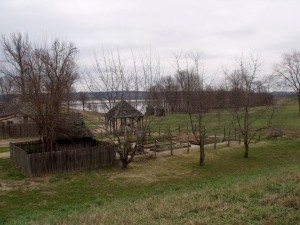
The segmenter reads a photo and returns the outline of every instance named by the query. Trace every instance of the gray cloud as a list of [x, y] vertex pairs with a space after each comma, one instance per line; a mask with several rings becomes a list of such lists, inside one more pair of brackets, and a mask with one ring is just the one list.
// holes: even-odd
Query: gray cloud
[[27, 32], [33, 40], [46, 39], [52, 39], [56, 37], [73, 41], [81, 51], [81, 61], [85, 63], [89, 61], [94, 52], [102, 48], [110, 49], [118, 47], [124, 51], [132, 49], [139, 52], [148, 50], [150, 46], [161, 55], [162, 60], [167, 63], [166, 67], [171, 64], [173, 52], [184, 51], [203, 51], [203, 57], [207, 62], [207, 72], [214, 73], [220, 65], [233, 60], [235, 56], [251, 49], [258, 50], [266, 59], [266, 66], [278, 58], [282, 52], [297, 48], [300, 44], [300, 25], [298, 27], [300, 2], [296, 0], [255, 0], [251, 1], [241, 0], [154, 0], [150, 1], [142, 0], [43, 0], [0, 0], [0, 35], [8, 35], [14, 31]]

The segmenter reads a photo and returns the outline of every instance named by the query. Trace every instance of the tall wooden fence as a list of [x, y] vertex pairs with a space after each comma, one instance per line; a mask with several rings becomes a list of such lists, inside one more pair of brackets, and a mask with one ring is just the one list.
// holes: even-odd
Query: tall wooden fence
[[35, 124], [30, 123], [24, 124], [7, 124], [1, 123], [0, 126], [0, 138], [15, 138], [26, 137], [37, 136], [38, 134], [38, 130]]
[[90, 147], [71, 150], [66, 150], [46, 152], [35, 153], [29, 154], [25, 151], [16, 143], [10, 143], [10, 152], [11, 158], [24, 172], [26, 176], [39, 176], [51, 173], [79, 171], [85, 169], [91, 169], [114, 165], [116, 160], [116, 153], [113, 145], [101, 145], [94, 147]]

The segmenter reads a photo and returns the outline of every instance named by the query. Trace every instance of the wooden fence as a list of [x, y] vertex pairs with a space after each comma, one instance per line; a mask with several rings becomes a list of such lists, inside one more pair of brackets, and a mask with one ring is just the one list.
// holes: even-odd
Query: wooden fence
[[24, 124], [5, 124], [1, 123], [0, 126], [0, 138], [13, 138], [28, 137], [37, 136], [38, 134], [38, 130], [35, 124], [30, 123]]
[[46, 152], [35, 153], [29, 154], [25, 151], [16, 143], [10, 143], [10, 152], [11, 158], [24, 172], [26, 176], [39, 176], [51, 173], [66, 172], [79, 171], [85, 169], [91, 169], [114, 165], [116, 160], [116, 153], [113, 145], [100, 145], [93, 147], [89, 147], [71, 150], [66, 150]]

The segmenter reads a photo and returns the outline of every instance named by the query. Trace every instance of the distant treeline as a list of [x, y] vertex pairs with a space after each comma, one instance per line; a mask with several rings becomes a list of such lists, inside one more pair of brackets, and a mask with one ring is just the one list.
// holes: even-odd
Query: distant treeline
[[[161, 107], [165, 109], [166, 113], [191, 112], [197, 112], [197, 109], [201, 108], [202, 112], [205, 113], [211, 110], [227, 109], [232, 108], [238, 108], [242, 107], [246, 104], [243, 100], [243, 94], [238, 90], [226, 91], [222, 90], [210, 91], [202, 91], [201, 94], [195, 92], [179, 91], [159, 92], [155, 92], [150, 95], [151, 103], [153, 107]], [[273, 104], [274, 95], [267, 93], [258, 93], [252, 92], [246, 94], [251, 96], [249, 96], [249, 102], [246, 103], [251, 107], [255, 107]]]
[[[120, 91], [116, 92], [75, 92], [71, 93], [71, 99], [74, 101], [80, 101], [80, 93], [85, 93], [87, 96], [87, 100], [108, 100], [110, 99], [119, 100], [123, 99], [128, 100], [144, 100], [148, 98], [149, 94], [149, 92], [145, 91]], [[273, 91], [275, 92], [270, 92], [271, 95], [275, 97], [296, 97], [296, 93], [294, 92], [287, 92], [281, 91], [283, 92]], [[0, 103], [4, 103], [16, 97], [17, 96], [11, 95], [0, 95]]]
[[[117, 91], [119, 92], [113, 91], [115, 92], [78, 92], [72, 93], [72, 99], [76, 101], [80, 101], [80, 93], [84, 93], [87, 94], [89, 100], [103, 100], [114, 99], [119, 100], [123, 99], [128, 100], [144, 100], [148, 98], [149, 94], [149, 92], [145, 91]], [[283, 91], [281, 92], [276, 91], [268, 93], [275, 97], [296, 97], [296, 96], [295, 92], [287, 92]]]
[[130, 100], [143, 100], [147, 98], [148, 94], [148, 92], [144, 91], [113, 91], [111, 92], [78, 92], [72, 93], [72, 96], [73, 100], [78, 101], [80, 101], [80, 95], [83, 93], [87, 95], [87, 99], [90, 100], [107, 100], [111, 99], [116, 100], [123, 100], [121, 99]]

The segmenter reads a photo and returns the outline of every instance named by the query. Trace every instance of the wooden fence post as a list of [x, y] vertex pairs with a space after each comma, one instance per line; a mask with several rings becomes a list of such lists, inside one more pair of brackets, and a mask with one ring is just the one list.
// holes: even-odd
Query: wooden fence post
[[235, 136], [235, 141], [237, 139], [237, 135], [236, 128], [234, 128]]
[[187, 141], [187, 153], [189, 153], [190, 143], [189, 139], [189, 135], [188, 134]]
[[187, 153], [189, 153], [190, 144], [189, 135], [189, 131], [188, 127], [190, 126], [187, 126]]
[[205, 145], [205, 141], [206, 131], [206, 126], [203, 126], [203, 145]]
[[228, 136], [228, 140], [227, 147], [230, 147], [230, 131], [229, 129]]
[[157, 140], [155, 140], [155, 152], [154, 150], [155, 153], [154, 158], [156, 158], [156, 154], [158, 150]]
[[216, 135], [216, 131], [214, 134], [214, 148], [216, 151], [217, 140]]
[[172, 135], [171, 130], [169, 125], [169, 134], [170, 144], [170, 148], [171, 156], [173, 156], [173, 152], [172, 139]]
[[161, 129], [159, 124], [159, 138], [161, 134]]

